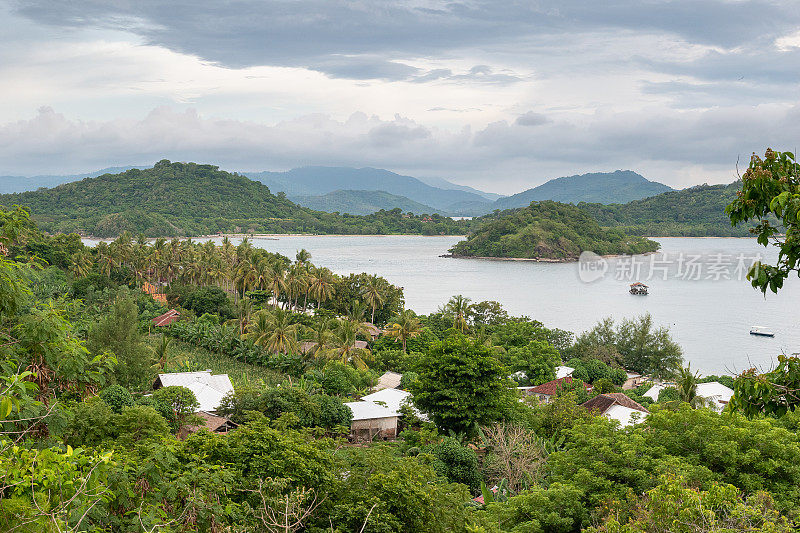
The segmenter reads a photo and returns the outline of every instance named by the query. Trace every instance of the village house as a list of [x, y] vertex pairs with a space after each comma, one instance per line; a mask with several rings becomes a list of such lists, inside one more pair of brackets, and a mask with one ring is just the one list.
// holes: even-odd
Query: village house
[[227, 418], [203, 411], [200, 411], [195, 414], [203, 421], [201, 425], [183, 427], [178, 434], [179, 439], [184, 440], [188, 435], [199, 431], [205, 429], [213, 433], [225, 434], [239, 426], [238, 424]]
[[153, 385], [153, 389], [170, 386], [182, 386], [193, 392], [199, 404], [198, 410], [211, 413], [217, 410], [223, 398], [234, 391], [232, 384], [227, 374], [212, 375], [210, 370], [196, 372], [187, 372], [160, 374]]
[[350, 408], [353, 414], [353, 418], [351, 424], [351, 435], [353, 439], [360, 441], [371, 441], [376, 438], [387, 439], [392, 439], [396, 438], [398, 420], [399, 416], [397, 412], [386, 407], [369, 401], [357, 401], [343, 404]]
[[362, 397], [362, 400], [371, 402], [382, 405], [399, 414], [400, 408], [404, 405], [410, 406], [415, 414], [423, 421], [427, 421], [428, 417], [413, 406], [411, 399], [412, 397], [411, 393], [406, 391], [394, 388], [386, 388]]
[[142, 284], [141, 289], [142, 291], [150, 296], [155, 300], [166, 305], [167, 303], [167, 299], [166, 295], [161, 292], [160, 288], [156, 286], [149, 282], [146, 281]]
[[638, 373], [632, 372], [626, 372], [626, 380], [622, 387], [623, 390], [631, 390], [636, 388], [640, 386], [645, 383], [645, 377]]
[[595, 411], [608, 419], [618, 421], [622, 427], [624, 427], [641, 422], [649, 413], [647, 409], [624, 394], [622, 393], [605, 393], [594, 397], [581, 405], [591, 411]]
[[376, 340], [383, 332], [382, 330], [370, 322], [365, 322], [364, 325], [370, 336], [372, 341]]
[[[567, 376], [562, 378], [556, 379], [540, 385], [531, 387], [517, 387], [527, 396], [535, 396], [540, 402], [549, 403], [563, 385], [567, 385], [571, 384], [573, 380], [572, 376]], [[583, 387], [587, 392], [592, 390], [592, 386], [583, 382]]]
[[[706, 383], [698, 383], [696, 387], [695, 395], [702, 398], [709, 404], [707, 405], [720, 413], [729, 402], [734, 393], [732, 389], [718, 382], [708, 382]], [[658, 397], [661, 391], [672, 386], [668, 384], [656, 384], [642, 395], [650, 398], [654, 401], [658, 401]]]
[[556, 375], [556, 379], [560, 379], [569, 376], [571, 376], [575, 369], [567, 366], [559, 366], [555, 368]]

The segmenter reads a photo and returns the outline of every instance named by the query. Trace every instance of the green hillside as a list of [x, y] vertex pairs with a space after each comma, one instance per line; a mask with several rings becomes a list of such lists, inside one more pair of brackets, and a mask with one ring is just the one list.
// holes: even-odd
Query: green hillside
[[51, 233], [77, 231], [100, 237], [116, 236], [125, 231], [148, 236], [188, 236], [222, 232], [286, 233], [291, 232], [369, 234], [400, 233], [421, 234], [459, 234], [464, 232], [465, 223], [434, 215], [431, 220], [414, 217], [404, 217], [400, 209], [380, 212], [364, 217], [323, 213], [296, 205], [281, 194], [273, 195], [267, 186], [243, 176], [222, 171], [212, 165], [163, 161], [148, 169], [132, 169], [119, 174], [110, 174], [61, 185], [54, 188], [0, 196], [0, 206], [22, 205], [29, 208], [41, 229]]
[[480, 224], [467, 240], [458, 243], [450, 250], [454, 257], [468, 257], [523, 258], [545, 260], [577, 260], [582, 251], [592, 251], [600, 255], [615, 254], [632, 254], [649, 252], [658, 250], [658, 243], [639, 237], [631, 237], [618, 229], [604, 229], [587, 213], [572, 205], [549, 201], [531, 203], [528, 207], [496, 213], [479, 219]]
[[346, 213], [357, 215], [365, 215], [382, 210], [390, 210], [398, 208], [405, 213], [428, 214], [436, 213], [447, 214], [442, 211], [402, 196], [396, 195], [383, 191], [353, 190], [337, 190], [324, 195], [314, 196], [295, 196], [290, 199], [301, 206], [320, 211]]
[[598, 203], [580, 203], [579, 207], [591, 215], [603, 226], [620, 228], [628, 234], [654, 236], [749, 236], [748, 226], [733, 227], [724, 211], [725, 207], [736, 197], [736, 193], [741, 189], [741, 182], [738, 181], [728, 185], [702, 185], [678, 191], [673, 191], [624, 204], [603, 205]]
[[648, 180], [636, 172], [618, 170], [611, 173], [593, 173], [557, 178], [536, 187], [496, 201], [492, 207], [496, 209], [505, 209], [528, 206], [531, 201], [540, 201], [551, 200], [560, 202], [577, 204], [581, 202], [588, 202], [605, 204], [630, 202], [663, 193], [672, 190], [669, 186]]

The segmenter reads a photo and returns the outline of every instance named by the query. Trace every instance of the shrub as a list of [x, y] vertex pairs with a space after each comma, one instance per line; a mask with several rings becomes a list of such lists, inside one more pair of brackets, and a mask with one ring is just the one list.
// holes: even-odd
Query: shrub
[[174, 433], [189, 422], [190, 417], [197, 411], [199, 404], [194, 394], [190, 389], [180, 386], [168, 386], [156, 390], [152, 395], [155, 402], [155, 409], [167, 420]]
[[224, 291], [217, 287], [203, 287], [192, 292], [185, 297], [182, 306], [193, 311], [199, 316], [206, 313], [218, 314], [220, 317], [228, 319], [235, 316], [229, 299]]
[[166, 419], [153, 407], [145, 406], [123, 407], [120, 414], [113, 417], [112, 428], [117, 443], [122, 446], [129, 447], [136, 443], [146, 440], [168, 435], [171, 429]]
[[594, 383], [593, 386], [594, 387], [593, 391], [599, 394], [612, 393], [617, 391], [617, 387], [609, 379], [605, 378], [601, 378]]
[[462, 483], [468, 486], [473, 494], [479, 490], [481, 476], [478, 470], [478, 461], [475, 451], [462, 445], [457, 439], [446, 437], [440, 442], [430, 447], [427, 451], [436, 457], [432, 465], [437, 473], [452, 482]]
[[401, 378], [400, 385], [400, 389], [407, 390], [411, 387], [413, 383], [417, 380], [419, 376], [416, 372], [408, 371], [403, 374]]
[[663, 403], [673, 401], [679, 401], [680, 397], [679, 393], [677, 389], [673, 387], [663, 388], [659, 393], [658, 398], [658, 403]]
[[100, 391], [99, 396], [116, 414], [120, 413], [124, 407], [128, 407], [136, 404], [130, 392], [125, 388], [117, 384], [114, 384]]

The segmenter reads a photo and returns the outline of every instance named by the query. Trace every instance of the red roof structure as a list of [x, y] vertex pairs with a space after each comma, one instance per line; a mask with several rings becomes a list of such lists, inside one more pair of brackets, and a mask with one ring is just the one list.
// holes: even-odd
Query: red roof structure
[[603, 414], [614, 405], [618, 405], [646, 413], [650, 413], [647, 409], [623, 393], [605, 393], [597, 396], [580, 405], [590, 410], [596, 410]]
[[[537, 394], [541, 395], [554, 396], [558, 390], [564, 384], [571, 384], [573, 380], [572, 376], [567, 376], [562, 378], [553, 380], [543, 384], [534, 387], [526, 388], [526, 393], [530, 395]], [[584, 383], [582, 384], [587, 391], [592, 389], [591, 385]]]
[[177, 321], [180, 317], [180, 313], [175, 309], [171, 309], [166, 313], [157, 317], [152, 320], [154, 326], [159, 327], [167, 326]]

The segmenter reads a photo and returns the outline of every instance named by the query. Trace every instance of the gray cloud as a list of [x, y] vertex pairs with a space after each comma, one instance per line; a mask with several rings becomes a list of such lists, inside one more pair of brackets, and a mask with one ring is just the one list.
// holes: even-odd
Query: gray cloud
[[[684, 186], [705, 181], [733, 181], [736, 159], [766, 148], [793, 149], [800, 136], [800, 109], [799, 105], [715, 109], [692, 113], [620, 114], [597, 116], [584, 125], [557, 120], [535, 127], [500, 121], [474, 132], [467, 128], [455, 133], [433, 128], [399, 116], [387, 121], [357, 113], [344, 122], [322, 115], [312, 115], [272, 125], [251, 122], [203, 118], [193, 111], [178, 112], [166, 107], [154, 109], [145, 119], [92, 122], [73, 121], [46, 107], [33, 119], [0, 126], [0, 174], [60, 173], [90, 170], [116, 164], [147, 164], [163, 158], [214, 163], [228, 169], [253, 170], [283, 169], [308, 164], [364, 166], [377, 166], [419, 175], [442, 175], [489, 187], [499, 175], [508, 181], [495, 184], [506, 192], [527, 188], [555, 176], [600, 169], [632, 168], [671, 185]], [[686, 171], [699, 165], [721, 170], [688, 180]]]
[[531, 111], [519, 116], [515, 121], [515, 125], [526, 126], [537, 126], [549, 123], [550, 119], [545, 115]]
[[[800, 24], [800, 11], [793, 0], [757, 0], [745, 2], [722, 0], [656, 0], [645, 2], [626, 0], [611, 3], [574, 0], [531, 2], [477, 0], [450, 2], [431, 0], [427, 6], [416, 2], [349, 2], [345, 0], [311, 0], [297, 3], [278, 0], [241, 0], [223, 3], [212, 0], [139, 0], [132, 2], [27, 0], [15, 3], [18, 13], [44, 24], [73, 28], [96, 27], [122, 29], [142, 36], [151, 43], [233, 67], [260, 65], [305, 66], [336, 76], [353, 76], [359, 79], [398, 77], [398, 68], [379, 61], [344, 64], [333, 57], [371, 55], [386, 59], [435, 55], [450, 50], [529, 41], [533, 37], [549, 37], [553, 43], [563, 43], [564, 36], [599, 31], [619, 31], [668, 34], [690, 42], [726, 48], [766, 49], [775, 38], [795, 30]], [[736, 71], [736, 63], [728, 64], [724, 57], [706, 59], [726, 72]]]

